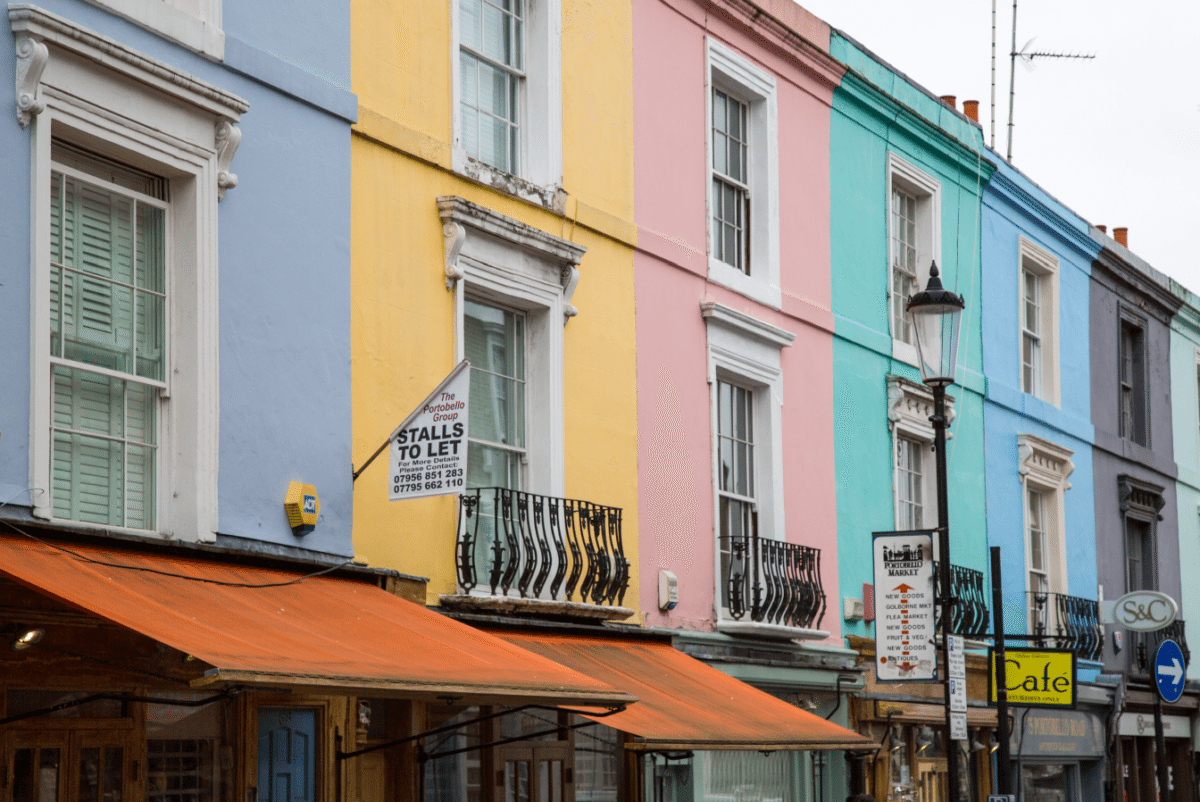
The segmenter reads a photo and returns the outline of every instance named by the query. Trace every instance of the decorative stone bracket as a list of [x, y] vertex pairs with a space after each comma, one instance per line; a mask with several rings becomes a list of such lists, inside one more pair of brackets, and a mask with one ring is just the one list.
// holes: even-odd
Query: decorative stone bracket
[[215, 137], [215, 143], [217, 151], [217, 168], [218, 200], [223, 200], [226, 190], [237, 186], [238, 176], [229, 170], [235, 153], [240, 143], [242, 136], [241, 130], [230, 121], [224, 120], [216, 124]]
[[45, 44], [27, 35], [19, 35], [15, 41], [16, 63], [16, 71], [15, 78], [17, 119], [22, 128], [26, 128], [35, 116], [45, 110], [47, 104], [38, 97], [42, 74], [49, 60], [49, 50]]

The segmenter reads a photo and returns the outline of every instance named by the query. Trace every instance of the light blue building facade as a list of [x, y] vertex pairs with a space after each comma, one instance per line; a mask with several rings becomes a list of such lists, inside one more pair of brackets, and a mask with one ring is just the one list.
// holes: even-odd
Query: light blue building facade
[[[1098, 630], [1078, 631], [1078, 616], [1089, 614], [1094, 622], [1097, 585], [1091, 451], [1093, 438], [1090, 410], [1088, 299], [1091, 263], [1099, 249], [1088, 234], [1088, 224], [998, 157], [998, 167], [984, 193], [982, 223], [983, 296], [989, 300], [982, 309], [984, 371], [988, 382], [985, 409], [986, 490], [989, 544], [1000, 547], [1007, 630], [1020, 633], [1058, 635], [1075, 639], [1068, 645], [1090, 655], [1081, 665], [1081, 678], [1095, 675], [1101, 666]], [[1082, 609], [1075, 600], [1087, 600]]]
[[[17, 79], [0, 126], [0, 172], [7, 188], [0, 200], [0, 239], [5, 255], [0, 299], [0, 372], [6, 378], [0, 404], [0, 517], [77, 532], [95, 532], [310, 556], [351, 554], [349, 275], [349, 146], [358, 101], [349, 90], [349, 2], [180, 0], [44, 0], [7, 7], [12, 39], [0, 52], [0, 71]], [[311, 535], [294, 536], [282, 506], [291, 481], [314, 486], [320, 503], [319, 521]]]

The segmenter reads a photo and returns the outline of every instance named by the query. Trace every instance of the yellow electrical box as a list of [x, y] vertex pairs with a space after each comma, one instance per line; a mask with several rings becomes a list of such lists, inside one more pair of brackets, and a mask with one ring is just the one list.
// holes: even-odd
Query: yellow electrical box
[[319, 515], [320, 503], [316, 490], [313, 485], [293, 481], [289, 485], [284, 504], [289, 523], [294, 535], [303, 536], [314, 530]]

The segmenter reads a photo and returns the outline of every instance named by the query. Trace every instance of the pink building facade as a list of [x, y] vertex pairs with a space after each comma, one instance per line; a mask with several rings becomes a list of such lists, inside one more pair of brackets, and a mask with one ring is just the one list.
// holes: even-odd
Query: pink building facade
[[[830, 109], [843, 68], [828, 55], [829, 26], [788, 0], [646, 0], [634, 4], [634, 72], [636, 275], [641, 590], [646, 626], [672, 630], [677, 647], [737, 676], [845, 724], [847, 692], [862, 686], [840, 632], [833, 427], [829, 148]], [[810, 756], [782, 756], [795, 782], [845, 783], [845, 765], [819, 767]]]

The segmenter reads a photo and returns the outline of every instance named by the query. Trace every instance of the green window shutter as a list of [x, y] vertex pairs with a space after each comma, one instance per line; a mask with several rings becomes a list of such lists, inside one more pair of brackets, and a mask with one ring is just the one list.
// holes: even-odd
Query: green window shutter
[[53, 365], [52, 495], [55, 517], [113, 526], [147, 529], [155, 527], [158, 388], [86, 370], [86, 364], [159, 381], [165, 380], [166, 327], [165, 264], [165, 211], [126, 196], [55, 171], [51, 184], [51, 355], [82, 366]]

